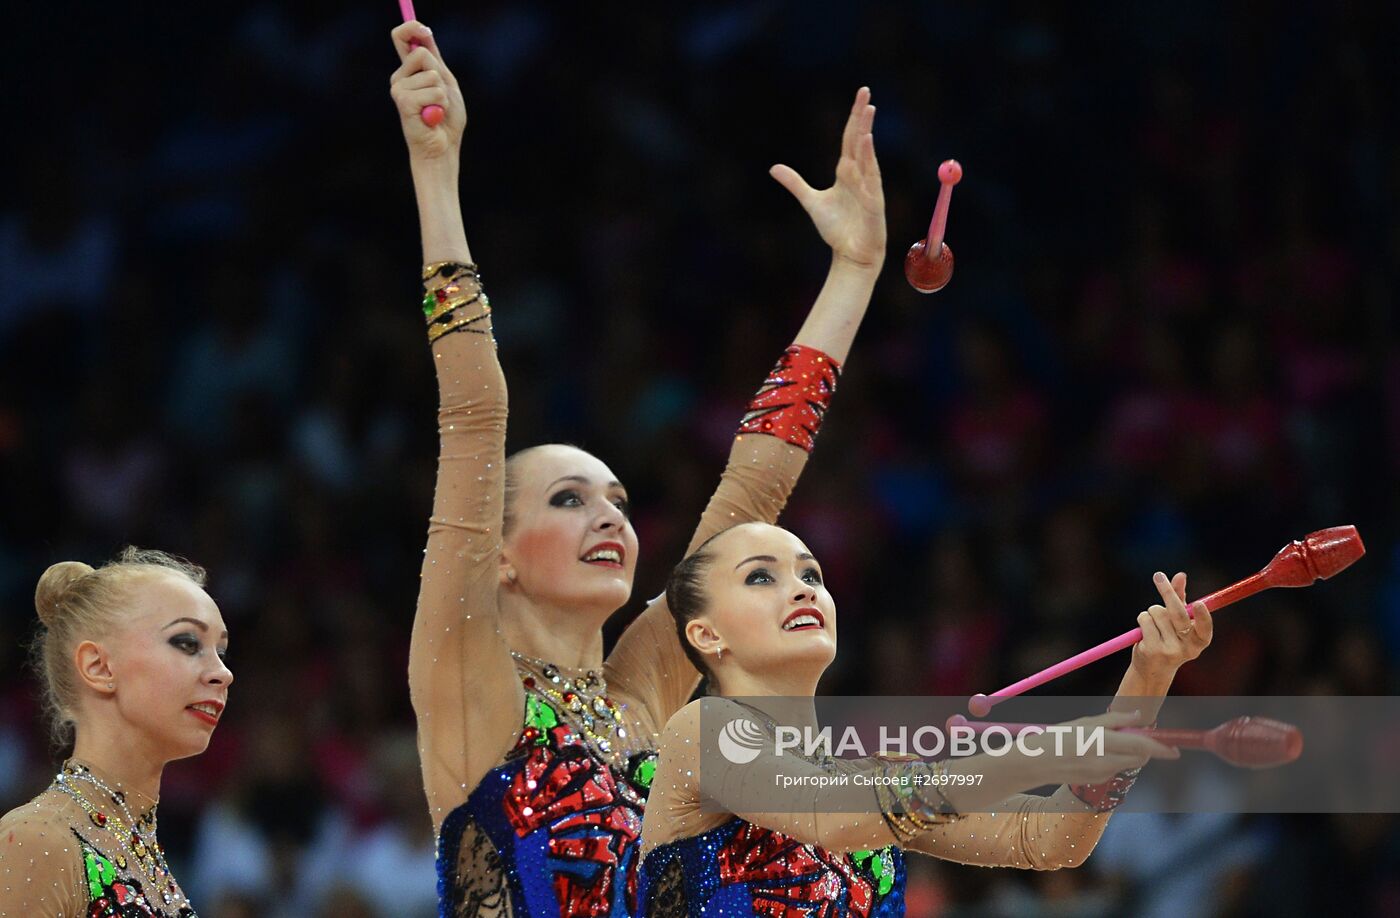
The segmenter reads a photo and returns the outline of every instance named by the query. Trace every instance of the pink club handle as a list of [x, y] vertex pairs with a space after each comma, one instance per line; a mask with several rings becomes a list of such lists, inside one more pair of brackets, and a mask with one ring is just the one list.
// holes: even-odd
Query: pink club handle
[[[1285, 545], [1265, 567], [1252, 575], [1196, 601], [1212, 613], [1264, 590], [1277, 587], [1295, 588], [1308, 586], [1318, 580], [1328, 579], [1348, 567], [1365, 554], [1365, 547], [1355, 527], [1348, 525], [1320, 530]], [[1135, 628], [989, 695], [977, 694], [969, 698], [969, 710], [976, 716], [984, 718], [994, 705], [1134, 644], [1142, 639], [1142, 628]]]
[[962, 168], [956, 160], [950, 159], [941, 164], [938, 171], [940, 189], [933, 216], [929, 228], [924, 255], [931, 260], [936, 257], [941, 248], [946, 230], [947, 217], [953, 188], [962, 178]]
[[[441, 123], [445, 116], [445, 112], [441, 105], [427, 105], [420, 111], [420, 116], [424, 124], [430, 127], [434, 127]], [[411, 21], [416, 19], [412, 0], [399, 0], [400, 11], [405, 22]], [[410, 49], [416, 49], [421, 43], [415, 39], [410, 41]]]
[[[1105, 657], [1138, 643], [1143, 637], [1142, 629], [1137, 627], [1049, 667], [988, 695], [982, 694], [974, 695], [969, 701], [969, 710], [976, 716], [983, 717], [997, 704], [1010, 697], [1014, 697]], [[1210, 595], [1187, 606], [1188, 615], [1194, 618], [1193, 607], [1199, 602], [1210, 613], [1269, 587], [1261, 573]]]
[[1141, 641], [1143, 635], [1140, 627], [1132, 630], [1064, 660], [989, 695], [979, 694], [972, 697], [969, 702], [969, 710], [976, 716], [983, 717], [998, 703], [1010, 697], [1014, 697]]
[[[1206, 731], [1198, 730], [1153, 728], [1128, 726], [1111, 728], [1118, 732], [1147, 736], [1165, 745], [1187, 748], [1207, 748]], [[954, 714], [945, 721], [945, 730], [950, 733], [954, 727], [964, 727], [978, 734], [993, 728], [1001, 728], [1014, 736], [1028, 730], [1040, 732], [1055, 724], [1044, 724], [1013, 722], [970, 721], [962, 714]]]
[[953, 185], [962, 179], [962, 169], [955, 159], [943, 161], [938, 170], [940, 189], [933, 217], [930, 223], [927, 237], [912, 244], [905, 256], [904, 267], [906, 279], [915, 290], [923, 294], [931, 294], [944, 288], [951, 279], [955, 262], [952, 251], [943, 241]]

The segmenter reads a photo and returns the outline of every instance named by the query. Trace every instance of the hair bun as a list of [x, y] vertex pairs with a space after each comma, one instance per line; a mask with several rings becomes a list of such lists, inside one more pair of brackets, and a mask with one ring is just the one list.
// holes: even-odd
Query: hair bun
[[65, 561], [51, 565], [40, 578], [35, 595], [35, 607], [40, 619], [46, 627], [51, 627], [61, 609], [63, 600], [74, 582], [94, 572], [94, 568], [85, 563], [76, 561]]

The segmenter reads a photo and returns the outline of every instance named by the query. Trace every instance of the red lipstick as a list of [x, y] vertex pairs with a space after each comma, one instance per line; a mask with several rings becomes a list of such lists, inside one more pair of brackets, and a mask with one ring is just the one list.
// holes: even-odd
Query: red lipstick
[[[626, 556], [626, 551], [623, 545], [613, 540], [596, 544], [586, 551], [580, 560], [590, 564], [619, 570], [623, 568]], [[601, 551], [612, 551], [617, 553], [617, 561], [610, 558], [601, 559], [595, 558], [588, 560]]]
[[[783, 630], [788, 631], [820, 630], [824, 629], [825, 622], [824, 617], [820, 611], [813, 607], [804, 607], [794, 611], [785, 618], [782, 623]], [[788, 629], [788, 624], [795, 619], [804, 616], [810, 616], [818, 620], [816, 624], [807, 623]]]
[[214, 715], [199, 709], [193, 705], [187, 706], [186, 710], [199, 719], [211, 726], [216, 726], [225, 707], [224, 703], [214, 700], [207, 700], [195, 703], [214, 709]]

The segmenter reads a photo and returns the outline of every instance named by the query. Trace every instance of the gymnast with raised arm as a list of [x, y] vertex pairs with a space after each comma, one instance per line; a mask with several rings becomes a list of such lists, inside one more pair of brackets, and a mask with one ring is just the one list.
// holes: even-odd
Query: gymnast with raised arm
[[[665, 600], [655, 602], [628, 627], [605, 660], [601, 627], [631, 596], [638, 548], [624, 487], [601, 459], [579, 449], [548, 443], [505, 457], [507, 399], [486, 297], [466, 240], [458, 193], [460, 146], [467, 120], [462, 94], [426, 26], [411, 20], [392, 31], [401, 66], [392, 76], [392, 93], [406, 140], [421, 222], [425, 322], [439, 386], [440, 457], [411, 648], [409, 681], [419, 732], [424, 785], [438, 840], [439, 891], [443, 915], [633, 915], [642, 817], [654, 770], [656, 739], [667, 720], [687, 702], [699, 678], [679, 642]], [[861, 88], [846, 121], [834, 186], [816, 191], [787, 166], [775, 166], [771, 174], [797, 198], [832, 251], [831, 271], [806, 320], [748, 407], [717, 490], [700, 519], [690, 547], [737, 522], [776, 520], [806, 461], [886, 254], [884, 203], [871, 132], [875, 110]], [[428, 106], [441, 106], [442, 117], [423, 118]]]

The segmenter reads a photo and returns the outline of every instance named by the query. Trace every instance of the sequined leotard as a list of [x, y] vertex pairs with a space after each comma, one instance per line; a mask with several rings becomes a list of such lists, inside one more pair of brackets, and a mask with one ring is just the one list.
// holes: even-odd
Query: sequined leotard
[[904, 914], [905, 865], [902, 852], [895, 846], [838, 855], [735, 817], [718, 828], [658, 847], [646, 855], [642, 874], [643, 914], [647, 918], [894, 918]]
[[[594, 710], [594, 730], [585, 721], [591, 701], [577, 711], [559, 688], [587, 673], [544, 671], [544, 662], [514, 661], [500, 634], [497, 601], [502, 520], [506, 390], [488, 318], [467, 331], [444, 335], [432, 344], [441, 400], [439, 470], [411, 650], [410, 687], [418, 719], [425, 785], [437, 833], [441, 915], [623, 915], [635, 913], [641, 819], [659, 730], [693, 693], [698, 677], [679, 645], [665, 600], [654, 603], [624, 632], [589, 691], [616, 709], [614, 734], [601, 730], [606, 720]], [[776, 437], [766, 404], [753, 433], [736, 437], [727, 467], [691, 541], [691, 548], [726, 527], [750, 520], [775, 521], [804, 465], [822, 405], [799, 404], [806, 444]], [[475, 276], [458, 281], [464, 297], [477, 289]]]
[[[709, 703], [716, 722], [753, 715], [754, 708], [724, 697], [688, 704], [666, 725], [646, 816], [641, 913], [651, 918], [738, 916], [891, 916], [903, 914], [904, 858], [874, 789], [863, 790], [870, 782], [838, 781], [828, 785], [803, 777], [863, 773], [884, 760], [824, 760], [817, 763], [764, 751], [738, 765], [701, 753], [700, 710]], [[937, 819], [903, 842], [902, 848], [971, 865], [1042, 869], [1077, 866], [1089, 855], [1106, 826], [1108, 813], [1073, 811], [1067, 787], [1054, 797], [1014, 794], [998, 805], [997, 812], [977, 812]], [[781, 776], [802, 789], [773, 796]], [[760, 800], [766, 812], [748, 812]]]
[[124, 795], [120, 785], [81, 763], [70, 760], [48, 791], [0, 818], [0, 918], [101, 918], [195, 918], [195, 911], [170, 873], [156, 836], [156, 806], [150, 800], [141, 805], [136, 794]]
[[637, 854], [644, 803], [655, 765], [652, 739], [630, 712], [615, 705], [616, 719], [606, 738], [593, 729], [608, 714], [585, 700], [584, 684], [601, 689], [602, 681], [598, 673], [573, 673], [522, 659], [522, 683], [526, 690], [522, 731], [505, 762], [490, 770], [463, 803], [448, 815], [439, 832], [439, 893], [444, 915], [514, 914], [533, 915], [626, 915], [635, 913]]

